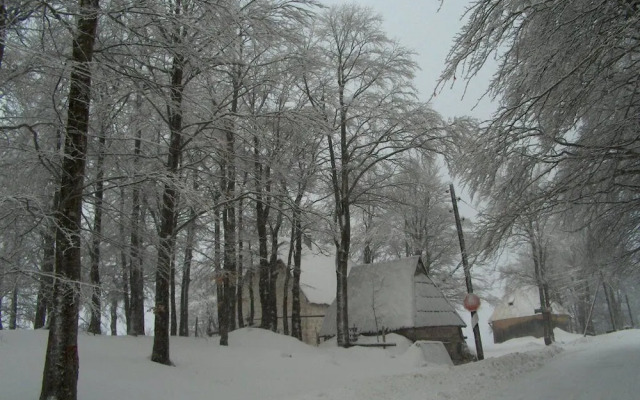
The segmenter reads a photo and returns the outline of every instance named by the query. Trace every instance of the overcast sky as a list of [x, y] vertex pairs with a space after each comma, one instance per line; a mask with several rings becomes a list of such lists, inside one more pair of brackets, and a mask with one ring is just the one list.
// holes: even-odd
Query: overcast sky
[[[465, 10], [472, 1], [466, 0], [444, 0], [441, 5], [441, 0], [321, 0], [324, 4], [355, 3], [370, 7], [384, 18], [384, 28], [389, 37], [398, 40], [401, 44], [417, 53], [416, 59], [421, 69], [418, 73], [415, 83], [424, 101], [429, 100], [434, 92], [436, 83], [444, 67], [444, 61], [452, 45], [453, 39], [464, 23], [462, 19]], [[451, 90], [450, 82], [432, 101], [433, 107], [447, 118], [465, 115], [470, 115], [483, 120], [489, 118], [494, 107], [489, 101], [483, 100], [476, 106], [478, 100], [486, 90], [487, 83], [491, 76], [491, 72], [487, 67], [485, 72], [474, 79], [469, 86], [463, 99], [465, 82], [459, 79]]]
[[[442, 1], [438, 0], [320, 0], [327, 5], [346, 3], [356, 3], [370, 7], [383, 17], [385, 30], [390, 38], [397, 40], [404, 46], [416, 52], [416, 60], [420, 68], [416, 77], [415, 84], [421, 95], [421, 99], [426, 101], [431, 99], [433, 108], [447, 118], [468, 115], [483, 120], [490, 118], [495, 105], [486, 99], [478, 101], [485, 92], [493, 71], [491, 65], [486, 68], [472, 80], [465, 91], [465, 82], [459, 78], [453, 87], [448, 83], [438, 95], [432, 99], [436, 84], [444, 67], [446, 57], [452, 46], [454, 38], [464, 24], [463, 16], [466, 9], [472, 2], [471, 0], [446, 0]], [[462, 216], [472, 220], [476, 218], [478, 205], [474, 205], [467, 191], [458, 182], [454, 182], [456, 193], [461, 200], [458, 204]], [[491, 293], [501, 298], [503, 289], [501, 285], [496, 285]], [[485, 323], [493, 308], [485, 308], [480, 320]], [[441, 171], [443, 180], [447, 182], [450, 178], [445, 167]], [[504, 260], [508, 259], [510, 255], [504, 255]], [[465, 319], [470, 324], [467, 313]], [[483, 337], [490, 337], [485, 332]]]
[[[355, 3], [369, 7], [382, 16], [385, 30], [390, 38], [398, 40], [400, 44], [416, 52], [416, 60], [420, 68], [416, 77], [415, 83], [423, 101], [431, 100], [432, 107], [446, 118], [469, 115], [482, 120], [489, 119], [495, 107], [488, 99], [479, 100], [486, 91], [488, 82], [493, 72], [490, 68], [486, 68], [470, 82], [465, 92], [465, 81], [458, 79], [452, 89], [450, 81], [436, 97], [432, 98], [436, 84], [445, 65], [445, 59], [452, 46], [454, 38], [464, 24], [463, 16], [472, 0], [446, 0], [442, 1], [438, 0], [320, 0], [324, 5]], [[463, 216], [473, 219], [478, 212], [465, 189], [455, 181], [457, 195], [461, 198], [460, 211]], [[450, 178], [444, 167], [441, 171], [443, 180], [447, 182]]]

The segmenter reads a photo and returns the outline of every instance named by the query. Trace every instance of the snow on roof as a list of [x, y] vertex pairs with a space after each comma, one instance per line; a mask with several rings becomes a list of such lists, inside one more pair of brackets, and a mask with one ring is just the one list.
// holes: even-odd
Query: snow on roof
[[[360, 333], [373, 333], [385, 328], [393, 331], [401, 328], [435, 326], [465, 326], [463, 321], [432, 280], [425, 275], [420, 257], [411, 257], [393, 261], [353, 266], [348, 278], [348, 299], [349, 327], [356, 326]], [[319, 335], [334, 335], [336, 331], [336, 305], [335, 300], [327, 311]]]
[[442, 292], [428, 276], [421, 274], [415, 277], [415, 300], [416, 304], [415, 327], [446, 326], [459, 326], [464, 327], [466, 325], [455, 309], [447, 299]]
[[[540, 300], [538, 288], [534, 286], [524, 286], [506, 293], [500, 304], [498, 304], [488, 322], [499, 320], [522, 317], [534, 315], [536, 309], [540, 308]], [[569, 314], [565, 308], [554, 302], [551, 306], [554, 314]]]
[[[335, 249], [327, 250], [320, 248], [316, 243], [309, 245], [303, 245], [302, 250], [300, 282], [300, 286], [303, 293], [309, 302], [313, 304], [323, 304], [330, 305], [335, 298], [337, 282], [336, 276], [335, 259]], [[285, 238], [280, 241], [279, 251], [278, 251], [280, 259], [286, 263], [288, 255], [289, 243], [288, 239]]]
[[331, 304], [335, 297], [337, 281], [336, 279], [335, 256], [321, 253], [317, 248], [309, 249], [303, 246], [303, 253], [301, 261], [301, 268], [300, 283], [301, 289], [309, 302], [316, 304]]

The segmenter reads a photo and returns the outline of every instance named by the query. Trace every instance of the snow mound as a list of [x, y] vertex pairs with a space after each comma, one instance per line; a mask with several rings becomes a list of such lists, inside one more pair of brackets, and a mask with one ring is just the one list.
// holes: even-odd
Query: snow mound
[[[609, 381], [616, 384], [610, 397], [602, 396], [596, 398], [636, 399], [639, 389], [635, 377], [640, 366], [636, 355], [640, 348], [640, 330], [632, 330], [586, 338], [557, 330], [558, 345], [543, 346], [541, 339], [535, 339], [536, 349], [526, 352], [527, 342], [511, 343], [516, 353], [454, 367], [438, 365], [410, 365], [416, 350], [398, 335], [387, 335], [387, 341], [398, 345], [386, 349], [365, 347], [341, 348], [327, 344], [319, 348], [303, 344], [294, 339], [261, 329], [245, 328], [230, 334], [228, 347], [218, 345], [219, 338], [171, 337], [171, 358], [176, 367], [170, 367], [150, 362], [149, 357], [153, 342], [153, 337], [120, 337], [79, 335], [80, 372], [77, 397], [87, 400], [135, 399], [140, 400], [204, 400], [213, 397], [229, 400], [307, 400], [318, 399], [380, 400], [393, 399], [416, 400], [443, 400], [519, 398], [520, 392], [516, 396], [504, 397], [495, 396], [514, 381], [529, 382], [541, 373], [559, 375], [601, 359], [613, 353], [615, 357], [601, 364], [606, 371], [615, 366]], [[0, 399], [38, 399], [48, 331], [0, 331]], [[533, 385], [534, 389], [524, 391], [534, 398], [587, 398], [566, 396], [554, 397], [539, 393], [540, 385]], [[622, 386], [618, 385], [617, 374], [626, 376]], [[394, 357], [390, 352], [404, 350], [404, 354]], [[361, 337], [365, 341], [376, 341], [375, 337]], [[600, 383], [595, 380], [586, 389]], [[565, 345], [564, 340], [574, 340]]]
[[583, 340], [585, 339], [582, 334], [570, 333], [565, 331], [559, 328], [554, 328], [554, 335], [557, 343], [565, 344]]
[[[488, 343], [485, 350], [485, 358], [493, 358], [516, 352], [530, 351], [544, 348], [545, 346], [543, 338], [537, 338], [530, 336], [511, 339], [501, 343]], [[583, 339], [582, 335], [567, 332], [555, 327], [554, 332], [557, 344], [569, 344]]]
[[453, 366], [452, 360], [442, 342], [430, 341], [417, 341], [403, 353], [400, 359], [414, 367], [420, 367], [436, 365]]
[[[390, 333], [385, 335], [385, 342], [391, 344], [395, 344], [395, 346], [390, 346], [385, 348], [386, 353], [392, 357], [395, 357], [403, 354], [412, 346], [413, 342], [400, 334]], [[379, 336], [368, 336], [360, 335], [353, 347], [358, 347], [357, 344], [381, 344], [383, 339]], [[337, 342], [336, 337], [333, 337], [323, 342], [318, 346], [322, 349], [337, 348]], [[378, 348], [371, 348], [369, 350], [382, 349], [382, 347]]]
[[229, 348], [237, 347], [248, 348], [253, 347], [268, 348], [272, 350], [279, 350], [285, 352], [297, 352], [304, 353], [315, 352], [316, 348], [304, 343], [293, 337], [276, 333], [266, 329], [251, 327], [239, 329], [229, 333]]

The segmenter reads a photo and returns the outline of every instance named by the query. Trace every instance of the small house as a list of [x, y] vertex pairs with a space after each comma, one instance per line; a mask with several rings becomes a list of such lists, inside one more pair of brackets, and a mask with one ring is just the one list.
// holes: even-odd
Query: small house
[[[500, 343], [514, 338], [532, 336], [540, 339], [544, 334], [543, 315], [534, 311], [540, 308], [540, 300], [538, 288], [534, 286], [524, 286], [507, 293], [496, 307], [489, 321], [493, 331], [494, 343]], [[552, 311], [551, 318], [553, 328], [559, 328], [570, 332], [571, 325], [571, 321], [568, 311], [555, 302], [551, 304]]]
[[[335, 297], [336, 280], [335, 269], [335, 256], [324, 254], [316, 246], [312, 249], [304, 248], [301, 261], [300, 290], [300, 305], [302, 341], [315, 346], [318, 342], [318, 334], [327, 309]], [[279, 262], [276, 281], [276, 299], [278, 318], [278, 332], [283, 334], [283, 302], [286, 273], [286, 268], [284, 263]], [[259, 280], [256, 272], [253, 280], [254, 294], [254, 324], [259, 326], [261, 318], [261, 306], [259, 298]], [[289, 329], [291, 329], [292, 297], [292, 289], [293, 281], [291, 278], [287, 289], [288, 295], [287, 317]], [[249, 312], [249, 289], [244, 289], [243, 294], [243, 307], [246, 318]]]
[[[439, 341], [443, 342], [453, 361], [457, 363], [465, 360], [467, 355], [466, 346], [462, 331], [465, 324], [452, 305], [428, 275], [420, 257], [416, 256], [399, 260], [353, 266], [348, 277], [348, 317], [349, 329], [364, 335], [376, 335], [382, 332], [399, 334], [413, 341], [422, 340]], [[335, 300], [328, 309], [320, 330], [320, 336], [329, 337], [336, 335], [336, 305]]]

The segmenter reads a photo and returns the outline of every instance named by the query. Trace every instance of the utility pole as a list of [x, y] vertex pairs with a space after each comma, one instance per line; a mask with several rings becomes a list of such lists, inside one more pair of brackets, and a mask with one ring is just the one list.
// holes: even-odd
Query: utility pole
[[[450, 192], [456, 224], [457, 231], [460, 245], [463, 266], [464, 270], [466, 287], [469, 294], [473, 293], [473, 288], [467, 256], [465, 243], [457, 203], [457, 199], [453, 184], [450, 184]], [[478, 360], [483, 360], [484, 356], [482, 344], [478, 322], [479, 322], [477, 311], [471, 311], [471, 318]]]

